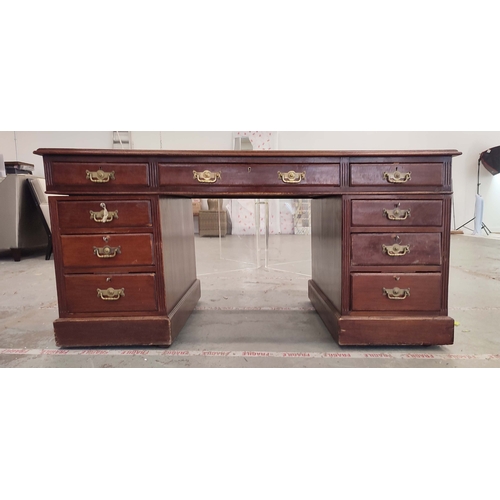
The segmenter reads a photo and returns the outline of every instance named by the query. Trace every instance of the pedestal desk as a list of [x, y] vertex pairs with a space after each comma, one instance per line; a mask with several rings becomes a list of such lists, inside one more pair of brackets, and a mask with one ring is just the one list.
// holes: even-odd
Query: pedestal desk
[[43, 156], [48, 194], [66, 195], [50, 197], [50, 206], [59, 312], [54, 324], [56, 345], [67, 347], [85, 346], [172, 345], [200, 297], [200, 283], [196, 276], [194, 236], [191, 198], [312, 198], [312, 278], [309, 282], [308, 296], [330, 333], [340, 345], [441, 345], [453, 343], [454, 322], [447, 312], [451, 205], [451, 161], [457, 150], [421, 151], [182, 151], [39, 149], [34, 153]]

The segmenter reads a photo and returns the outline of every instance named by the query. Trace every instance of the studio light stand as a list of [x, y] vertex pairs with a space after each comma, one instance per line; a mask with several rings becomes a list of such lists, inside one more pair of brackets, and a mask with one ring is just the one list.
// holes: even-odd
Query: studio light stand
[[[480, 196], [480, 166], [483, 159], [483, 155], [491, 154], [491, 149], [484, 152], [480, 155], [478, 160], [477, 177], [477, 196], [481, 197]], [[487, 235], [491, 234], [491, 231], [483, 221], [481, 221], [481, 227], [479, 231], [484, 230]], [[476, 219], [478, 213], [475, 213], [474, 217], [460, 226], [455, 230], [459, 230]], [[487, 167], [490, 172], [490, 164]], [[476, 211], [477, 209], [477, 200], [476, 202]], [[492, 149], [497, 149], [496, 147]], [[482, 202], [482, 197], [481, 200]]]

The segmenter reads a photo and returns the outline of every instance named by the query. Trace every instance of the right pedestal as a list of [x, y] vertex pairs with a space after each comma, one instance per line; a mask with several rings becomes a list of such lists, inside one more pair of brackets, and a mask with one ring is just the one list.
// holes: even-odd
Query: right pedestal
[[397, 194], [372, 196], [368, 194], [315, 199], [312, 204], [312, 278], [309, 282], [309, 298], [335, 340], [341, 345], [444, 345], [453, 343], [454, 322], [447, 312], [449, 261], [449, 219], [451, 198], [447, 195]]

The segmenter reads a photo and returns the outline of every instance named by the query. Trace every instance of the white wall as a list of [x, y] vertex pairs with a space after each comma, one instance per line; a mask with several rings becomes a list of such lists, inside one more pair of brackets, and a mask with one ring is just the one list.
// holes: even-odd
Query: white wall
[[131, 141], [133, 149], [156, 149], [179, 150], [224, 150], [233, 149], [232, 144], [232, 132], [199, 132], [188, 131], [184, 132], [131, 132]]
[[0, 131], [0, 151], [4, 156], [4, 161], [20, 161], [35, 164], [34, 175], [44, 176], [42, 157], [32, 154], [37, 148], [89, 148], [108, 149], [112, 147], [112, 132], [107, 131], [95, 132], [55, 132], [49, 131], [37, 132], [33, 131], [5, 132]]
[[[452, 226], [456, 228], [473, 217], [477, 178], [477, 161], [480, 153], [488, 148], [500, 145], [500, 132], [278, 132], [278, 149], [302, 150], [349, 149], [457, 149], [464, 154], [453, 159], [454, 210]], [[31, 153], [36, 149], [43, 147], [104, 148], [112, 148], [112, 132], [16, 132], [18, 160], [35, 164], [35, 175], [43, 175], [43, 167], [41, 158]], [[222, 150], [232, 148], [232, 132], [142, 132], [131, 133], [131, 142], [134, 149]], [[500, 175], [493, 176], [481, 166], [480, 173], [480, 191], [485, 200], [484, 221], [492, 231], [500, 232]], [[6, 161], [16, 160], [16, 145], [13, 132], [0, 132], [0, 150]]]

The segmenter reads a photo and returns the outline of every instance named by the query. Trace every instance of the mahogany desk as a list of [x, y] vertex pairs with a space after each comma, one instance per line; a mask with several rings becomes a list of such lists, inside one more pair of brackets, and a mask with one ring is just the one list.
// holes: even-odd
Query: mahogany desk
[[59, 316], [53, 324], [57, 346], [172, 345], [200, 297], [200, 283], [196, 275], [194, 237], [191, 198], [312, 198], [312, 278], [309, 282], [309, 298], [331, 334], [340, 345], [440, 345], [453, 343], [454, 322], [447, 312], [451, 205], [451, 157], [462, 154], [455, 150], [423, 151], [173, 151], [40, 149], [34, 153], [43, 156], [48, 194], [70, 195], [50, 198]]

